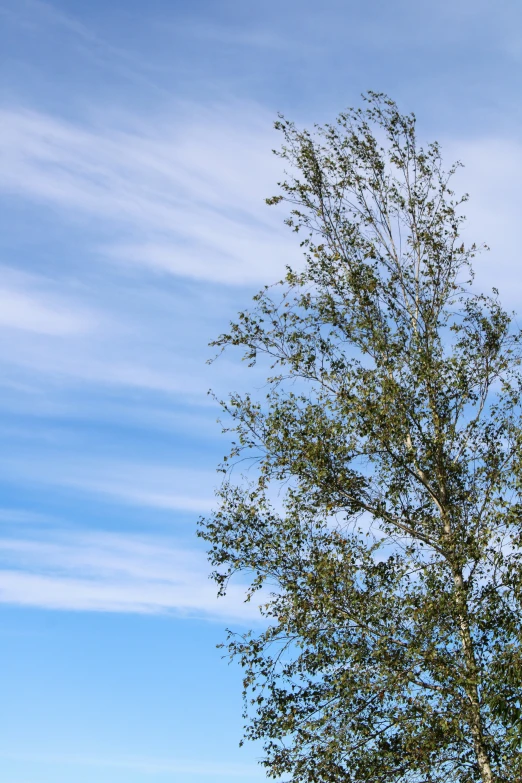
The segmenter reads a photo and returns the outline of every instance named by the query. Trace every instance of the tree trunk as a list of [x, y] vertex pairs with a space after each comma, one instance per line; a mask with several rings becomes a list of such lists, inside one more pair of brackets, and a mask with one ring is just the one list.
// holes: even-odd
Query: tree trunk
[[454, 571], [454, 578], [460, 627], [460, 633], [467, 672], [466, 691], [470, 705], [470, 725], [477, 762], [483, 783], [495, 783], [487, 751], [484, 735], [478, 685], [478, 673], [474, 650], [473, 642], [470, 630], [468, 610], [464, 580], [460, 571]]

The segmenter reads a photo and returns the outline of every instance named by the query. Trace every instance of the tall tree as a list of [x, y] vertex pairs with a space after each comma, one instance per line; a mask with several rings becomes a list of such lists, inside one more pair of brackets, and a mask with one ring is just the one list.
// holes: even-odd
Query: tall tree
[[[402, 115], [388, 97], [370, 92], [363, 107], [341, 114], [336, 123], [307, 132], [282, 118], [276, 125], [285, 138], [280, 153], [290, 171], [271, 203], [290, 203], [289, 225], [301, 235], [306, 262], [304, 271], [288, 271], [284, 282], [265, 288], [214, 345], [240, 347], [250, 365], [267, 356], [272, 369], [261, 399], [235, 394], [223, 403], [237, 440], [225, 462], [219, 509], [201, 524], [221, 593], [234, 573], [249, 574], [250, 595], [263, 587], [265, 626], [244, 636], [229, 633], [228, 650], [244, 667], [246, 738], [263, 740], [268, 775], [303, 783], [407, 783], [497, 783], [522, 780], [522, 611], [521, 396], [519, 338], [493, 290], [491, 297], [473, 292], [471, 262], [477, 247], [462, 244], [460, 204], [449, 186], [456, 167], [444, 171], [438, 144], [418, 145], [414, 115]], [[258, 466], [248, 481], [228, 476], [229, 466], [250, 455]]]

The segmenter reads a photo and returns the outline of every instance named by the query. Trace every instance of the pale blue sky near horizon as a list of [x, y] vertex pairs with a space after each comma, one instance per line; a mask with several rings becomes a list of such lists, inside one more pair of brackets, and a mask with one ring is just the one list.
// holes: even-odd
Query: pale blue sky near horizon
[[271, 125], [280, 111], [304, 126], [331, 120], [368, 89], [390, 93], [404, 111], [416, 111], [421, 138], [441, 140], [446, 161], [463, 160], [457, 184], [470, 192], [468, 236], [492, 248], [477, 260], [477, 282], [487, 288], [496, 285], [510, 308], [522, 309], [520, 268], [522, 133], [522, 8], [517, 2], [330, 0], [263, 0], [192, 0], [0, 0], [0, 434], [0, 695], [0, 778], [3, 783], [200, 783], [263, 780], [259, 747], [241, 747], [241, 672], [216, 649], [227, 626], [242, 630], [257, 622], [255, 607], [244, 603], [240, 585], [234, 585], [227, 600], [217, 600], [201, 542], [195, 537], [196, 519], [212, 507], [216, 464], [226, 449], [208, 387], [222, 394], [262, 383], [231, 354], [208, 367], [209, 343], [260, 287], [279, 278], [286, 263], [299, 263], [299, 249], [278, 211], [263, 204], [275, 191], [280, 168], [270, 150], [279, 143]]

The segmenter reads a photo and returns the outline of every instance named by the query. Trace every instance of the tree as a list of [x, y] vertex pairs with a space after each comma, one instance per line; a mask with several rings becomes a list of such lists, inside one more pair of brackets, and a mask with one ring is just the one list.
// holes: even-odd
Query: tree
[[[369, 93], [364, 107], [342, 113], [335, 124], [304, 131], [282, 118], [275, 124], [285, 138], [280, 154], [290, 169], [271, 205], [282, 201], [292, 205], [287, 223], [302, 236], [305, 271], [288, 271], [284, 282], [265, 288], [214, 345], [240, 347], [250, 365], [268, 357], [271, 366], [264, 397], [234, 394], [223, 403], [237, 440], [222, 467], [225, 474], [218, 511], [201, 523], [221, 593], [236, 572], [249, 574], [249, 597], [264, 586], [266, 625], [254, 633], [228, 635], [228, 650], [244, 667], [246, 738], [263, 740], [268, 775], [306, 783], [507, 782], [522, 780], [522, 559], [520, 338], [493, 289], [492, 295], [474, 294], [471, 262], [478, 248], [462, 244], [460, 204], [449, 185], [457, 166], [444, 173], [438, 144], [418, 145], [414, 115], [402, 115], [387, 96]], [[253, 477], [237, 481], [229, 468], [248, 456], [257, 461]]]

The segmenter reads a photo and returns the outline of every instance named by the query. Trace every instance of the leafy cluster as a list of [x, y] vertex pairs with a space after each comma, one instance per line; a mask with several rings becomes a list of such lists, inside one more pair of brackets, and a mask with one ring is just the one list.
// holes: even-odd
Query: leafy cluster
[[[264, 398], [235, 394], [223, 403], [237, 437], [231, 455], [225, 459], [219, 509], [201, 527], [222, 593], [235, 572], [250, 574], [250, 594], [263, 587], [272, 592], [261, 610], [269, 621], [261, 632], [229, 636], [229, 651], [245, 667], [246, 737], [264, 741], [267, 774], [301, 783], [490, 783], [522, 780], [522, 538], [519, 340], [494, 290], [491, 297], [473, 293], [471, 262], [478, 248], [462, 244], [460, 204], [449, 186], [456, 167], [444, 172], [438, 144], [418, 145], [414, 115], [403, 116], [388, 97], [370, 93], [363, 108], [342, 113], [335, 124], [303, 132], [282, 117], [276, 125], [285, 138], [281, 153], [290, 171], [272, 202], [290, 204], [289, 226], [300, 235], [306, 263], [303, 271], [288, 271], [284, 282], [265, 288], [214, 345], [239, 347], [250, 365], [267, 357], [271, 367]], [[231, 481], [228, 468], [246, 456], [257, 460], [254, 480]]]

